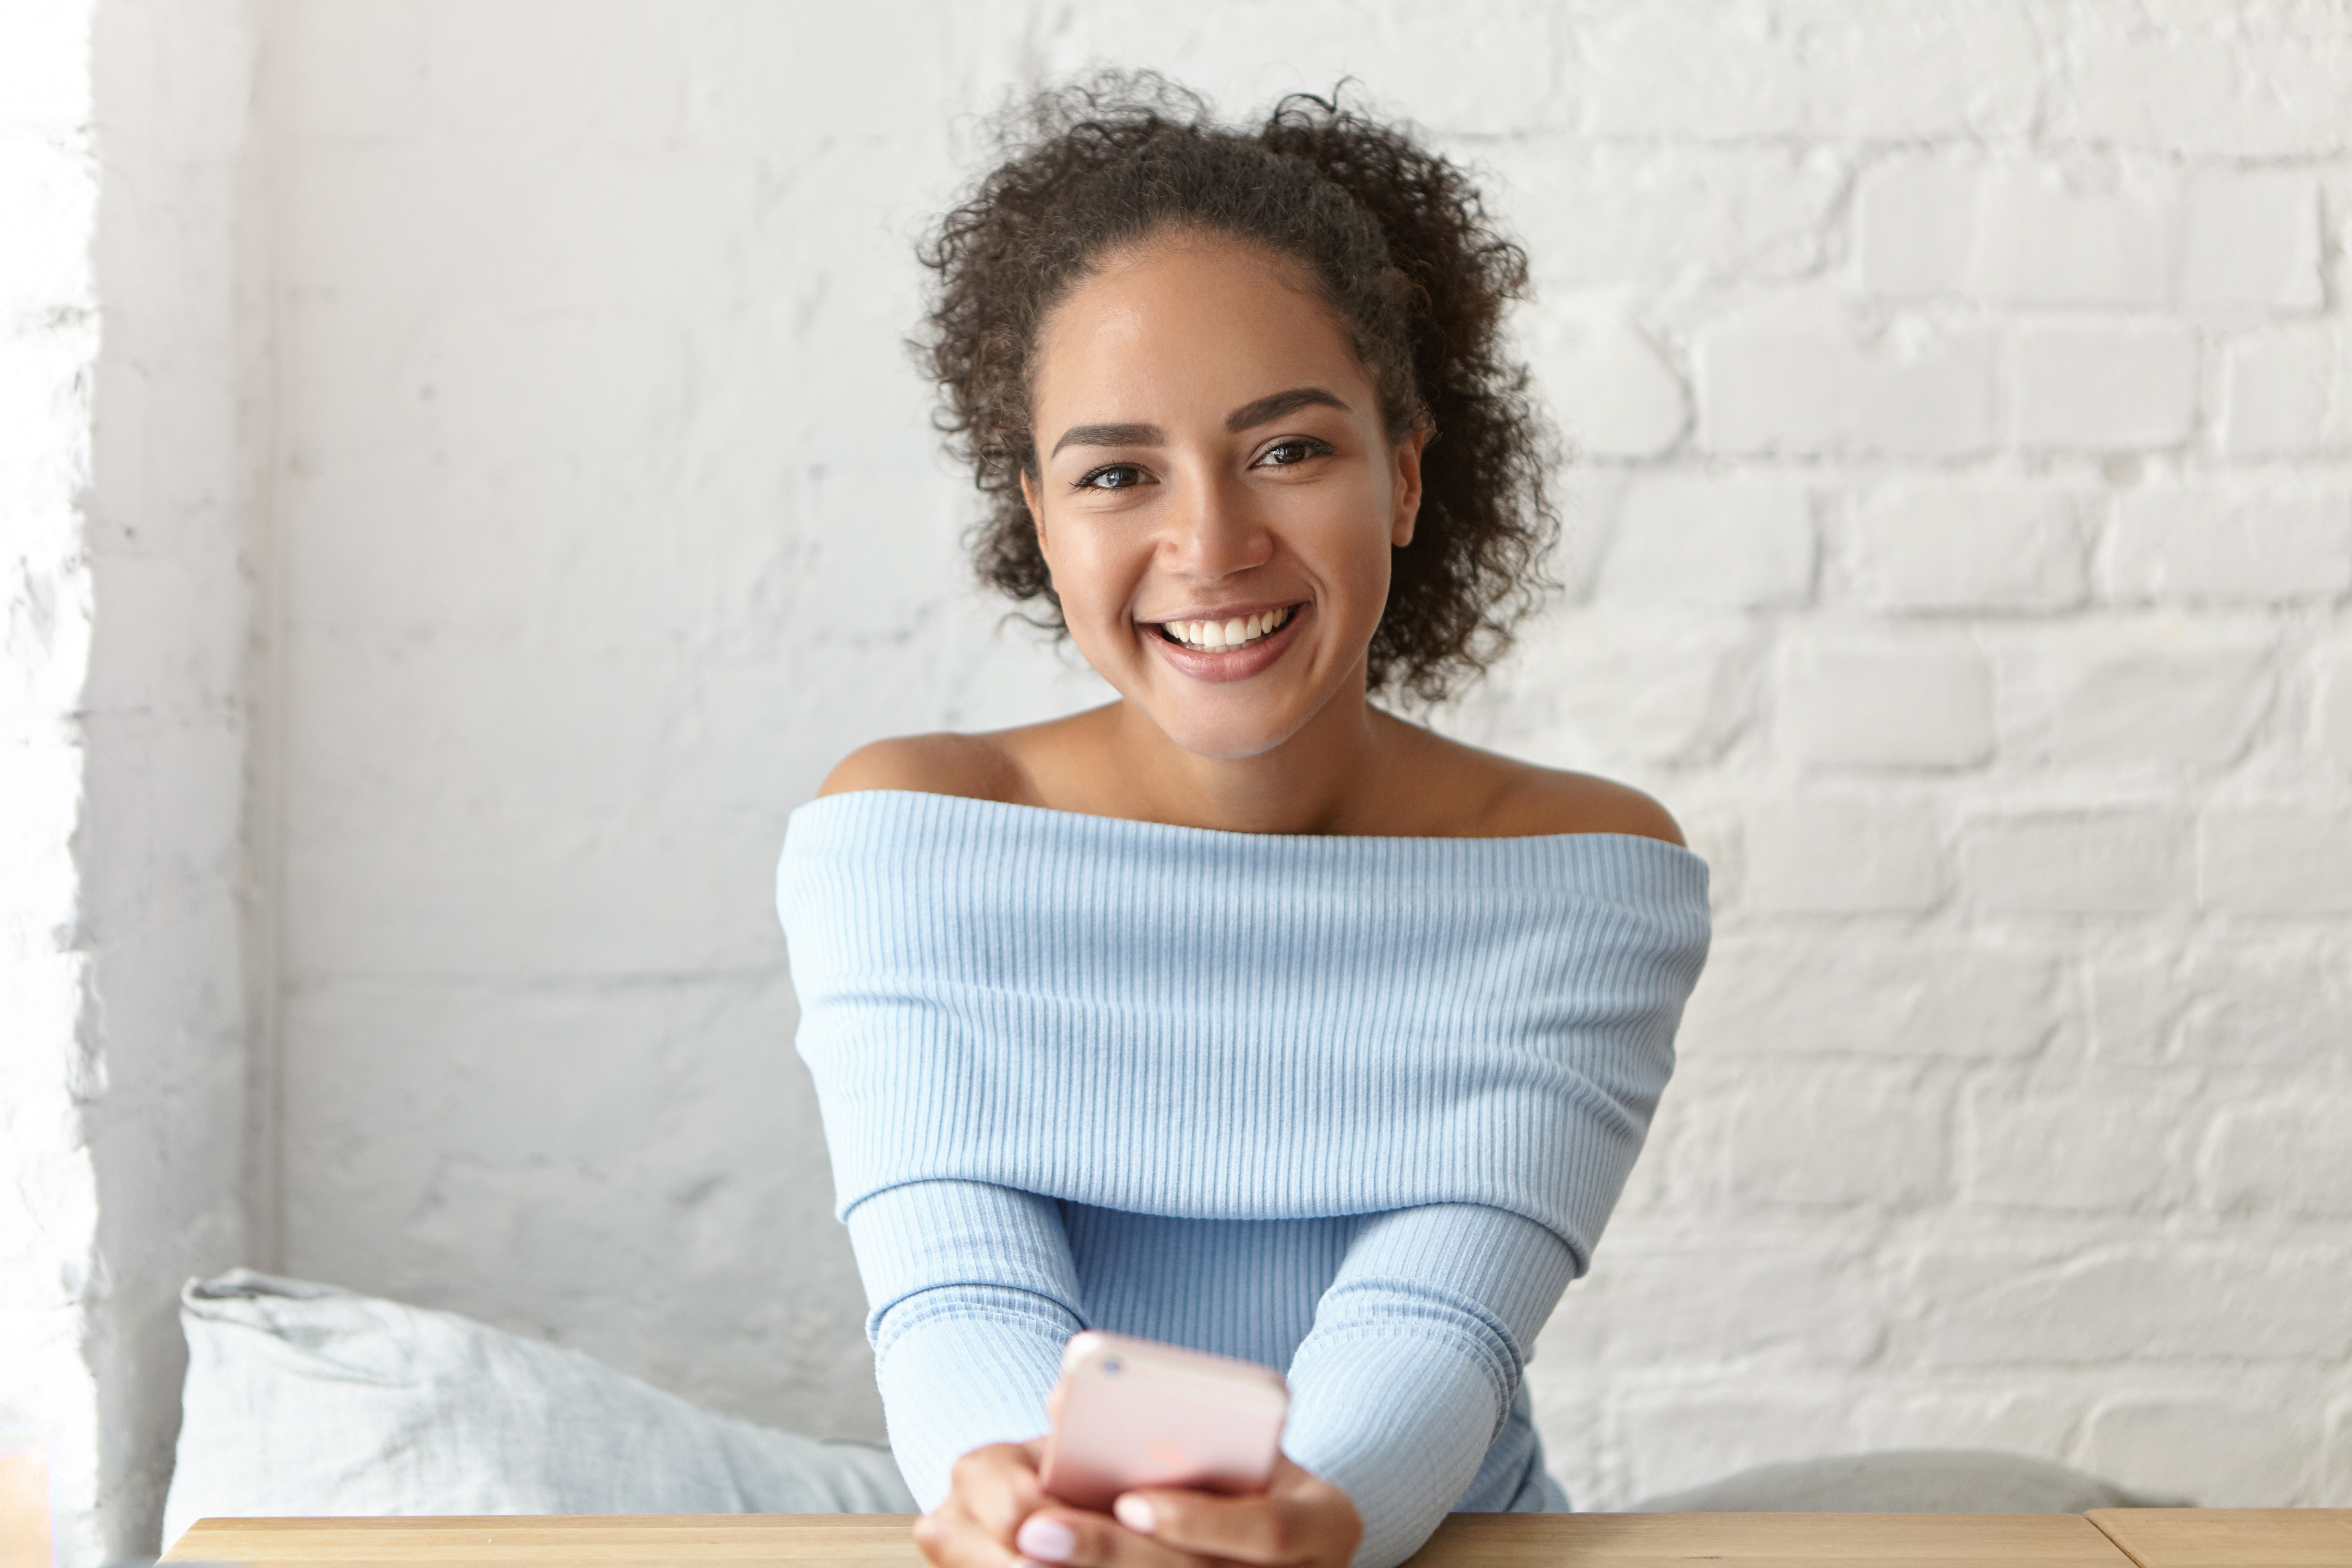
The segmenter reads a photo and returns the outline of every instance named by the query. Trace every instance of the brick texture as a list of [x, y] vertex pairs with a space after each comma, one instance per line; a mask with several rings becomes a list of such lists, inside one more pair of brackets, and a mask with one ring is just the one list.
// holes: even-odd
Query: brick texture
[[2227, 803], [2211, 807], [2201, 823], [2199, 837], [2200, 900], [2205, 907], [2232, 913], [2260, 915], [2322, 915], [2352, 913], [2352, 811], [2293, 801], [2274, 803]]
[[2231, 492], [2201, 485], [2137, 491], [2120, 501], [2103, 566], [2105, 592], [2116, 600], [2190, 603], [2334, 602], [2352, 589], [2352, 495], [2340, 490], [2258, 489]]
[[2273, 1495], [2280, 1479], [2301, 1482], [2310, 1468], [2318, 1436], [2308, 1420], [2280, 1420], [2277, 1412], [2234, 1400], [2121, 1399], [2096, 1411], [2086, 1434], [2086, 1458], [2098, 1470], [2156, 1498], [2216, 1508], [2262, 1506], [2252, 1500]]
[[[1735, 455], [1886, 454], [1917, 458], [1950, 458], [1985, 451], [1994, 443], [1996, 363], [1993, 342], [1975, 328], [1938, 330], [1913, 321], [1897, 331], [1870, 333], [1851, 319], [1824, 309], [1782, 307], [1707, 326], [1694, 340], [1699, 441], [1707, 449]], [[2146, 404], [2152, 421], [2162, 422], [2168, 388], [2158, 387], [2134, 395], [2130, 418]], [[2186, 389], [2187, 364], [2175, 367]]]
[[1976, 648], [1957, 639], [1857, 637], [1839, 634], [1792, 640], [1784, 650], [1778, 679], [1779, 745], [1791, 758], [1806, 765], [1916, 769], [1962, 768], [1983, 763], [1993, 748], [1990, 667]]
[[268, 424], [249, 240], [238, 203], [251, 170], [257, 13], [234, 0], [71, 0], [0, 10], [0, 1426], [46, 1441], [57, 1560], [69, 1568], [154, 1555], [186, 1352], [173, 1305], [182, 1282], [254, 1256], [257, 1152], [248, 1091], [262, 1056], [252, 998], [270, 972], [247, 921], [261, 889], [247, 788], [261, 754], [249, 724], [258, 523], [267, 510], [257, 441]]
[[2324, 764], [2330, 763], [2341, 774], [2352, 775], [2352, 645], [2326, 649], [2315, 660], [2311, 739]]
[[2206, 1200], [2221, 1210], [2275, 1210], [2324, 1217], [2352, 1217], [2352, 1163], [2343, 1159], [2342, 1131], [2352, 1102], [2340, 1095], [2333, 1098], [2227, 1107], [2217, 1116], [2200, 1163]]
[[2199, 349], [2197, 335], [2185, 325], [2034, 321], [2020, 325], [2013, 346], [2012, 380], [2015, 437], [2024, 448], [2116, 452], [2178, 447], [2188, 440], [2196, 424]]
[[2273, 633], [2259, 624], [2189, 624], [2176, 618], [2112, 617], [2017, 634], [2004, 632], [1995, 640], [2002, 749], [2017, 763], [2060, 773], [2128, 770], [2142, 773], [2163, 767], [2223, 768], [2243, 757], [2268, 715], [2273, 689]]
[[2339, 324], [2292, 327], [2252, 333], [2231, 341], [2222, 348], [2219, 441], [2224, 453], [2238, 458], [2337, 454], [2352, 444], [2352, 343]]
[[1810, 492], [1801, 485], [1783, 482], [1717, 482], [1678, 476], [1643, 477], [1634, 479], [1622, 505], [1600, 582], [1600, 593], [1613, 599], [1758, 607], [1800, 605], [1811, 596], [1816, 573], [1817, 547]]
[[1966, 830], [1959, 850], [1962, 880], [1971, 894], [1988, 909], [2015, 913], [2091, 915], [2142, 914], [2161, 911], [2182, 900], [2187, 883], [2179, 823], [2168, 813], [2146, 808], [2119, 807], [2093, 810], [2028, 812], [1979, 821]]
[[2033, 613], [2072, 609], [2085, 597], [2090, 503], [2080, 493], [2055, 486], [1942, 481], [1891, 483], [1874, 488], [1856, 501], [1851, 524], [1849, 572], [1855, 599], [1870, 609], [1897, 614]]
[[1753, 798], [1748, 805], [1744, 845], [1746, 901], [1759, 910], [1780, 912], [1826, 912], [1926, 909], [1937, 903], [1945, 888], [1939, 837], [1933, 811], [1923, 803], [1822, 791], [1790, 796]]

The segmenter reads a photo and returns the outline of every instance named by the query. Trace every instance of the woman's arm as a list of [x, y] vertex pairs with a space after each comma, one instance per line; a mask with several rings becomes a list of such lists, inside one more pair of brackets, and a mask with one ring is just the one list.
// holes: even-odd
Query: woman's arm
[[1510, 1409], [1529, 1345], [1577, 1270], [1574, 1254], [1553, 1232], [1513, 1214], [1477, 1205], [1443, 1204], [1371, 1215], [1359, 1232], [1288, 1371], [1294, 1402], [1283, 1447], [1305, 1469], [1338, 1486], [1354, 1501], [1364, 1526], [1356, 1568], [1387, 1568], [1415, 1552], [1467, 1489]]
[[847, 1220], [871, 1309], [868, 1325], [895, 1456], [925, 1515], [915, 1533], [928, 1559], [957, 1568], [1003, 1568], [1017, 1555], [1055, 1563], [1164, 1564], [1194, 1561], [1193, 1553], [1260, 1563], [1338, 1568], [1357, 1539], [1356, 1512], [1344, 1494], [1286, 1458], [1267, 1496], [1234, 1500], [1182, 1491], [1123, 1501], [1120, 1522], [1051, 1503], [1037, 1485], [1048, 1406], [1065, 1341], [1084, 1326], [1075, 1268], [1058, 1210], [1053, 1200], [986, 1184], [940, 1180], [888, 1188], [853, 1208]]
[[1047, 1429], [1045, 1400], [1057, 1380], [1063, 1343], [1084, 1326], [1076, 1275], [1056, 1205], [1049, 1199], [982, 1183], [927, 1180], [884, 1190], [854, 1207], [846, 1221], [870, 1307], [867, 1327], [894, 1454], [919, 1504], [929, 1510], [947, 1496], [956, 1459], [983, 1446], [1034, 1439]]

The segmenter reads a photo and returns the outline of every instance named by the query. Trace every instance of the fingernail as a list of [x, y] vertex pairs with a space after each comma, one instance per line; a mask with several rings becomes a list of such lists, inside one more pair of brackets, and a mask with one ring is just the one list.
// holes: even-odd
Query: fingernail
[[1066, 1563], [1074, 1552], [1076, 1544], [1074, 1533], [1066, 1525], [1049, 1518], [1032, 1516], [1024, 1522], [1016, 1534], [1016, 1545], [1027, 1556], [1047, 1563]]
[[1114, 1516], [1127, 1528], [1139, 1534], [1151, 1534], [1156, 1524], [1154, 1511], [1149, 1500], [1138, 1496], [1127, 1495], [1118, 1499], [1114, 1505]]

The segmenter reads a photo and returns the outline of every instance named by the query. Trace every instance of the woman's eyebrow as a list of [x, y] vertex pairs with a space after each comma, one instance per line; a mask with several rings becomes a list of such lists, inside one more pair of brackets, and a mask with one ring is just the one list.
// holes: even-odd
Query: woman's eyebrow
[[1049, 457], [1072, 445], [1108, 447], [1138, 446], [1158, 446], [1164, 443], [1165, 435], [1160, 426], [1146, 424], [1098, 424], [1075, 426], [1066, 430], [1052, 447]]
[[[1350, 407], [1335, 395], [1321, 387], [1305, 386], [1274, 394], [1242, 405], [1228, 416], [1224, 425], [1229, 433], [1239, 433], [1272, 421], [1308, 405], [1328, 406], [1347, 414]], [[1065, 431], [1049, 452], [1049, 458], [1074, 445], [1101, 447], [1160, 446], [1165, 443], [1165, 433], [1161, 426], [1147, 424], [1095, 424], [1075, 426]]]
[[1321, 405], [1332, 407], [1343, 413], [1351, 412], [1347, 404], [1328, 390], [1315, 386], [1304, 386], [1275, 394], [1242, 405], [1228, 416], [1225, 425], [1228, 433], [1239, 433], [1275, 420], [1306, 406]]

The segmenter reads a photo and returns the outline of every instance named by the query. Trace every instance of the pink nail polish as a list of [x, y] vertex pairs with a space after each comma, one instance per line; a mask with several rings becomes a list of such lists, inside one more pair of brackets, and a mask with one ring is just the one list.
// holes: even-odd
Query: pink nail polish
[[1015, 1544], [1026, 1556], [1051, 1563], [1066, 1563], [1074, 1552], [1076, 1544], [1074, 1532], [1065, 1524], [1048, 1518], [1032, 1516], [1024, 1522], [1017, 1532]]
[[1130, 1531], [1146, 1535], [1152, 1533], [1156, 1521], [1153, 1509], [1147, 1500], [1130, 1494], [1118, 1499], [1114, 1504], [1114, 1516]]

